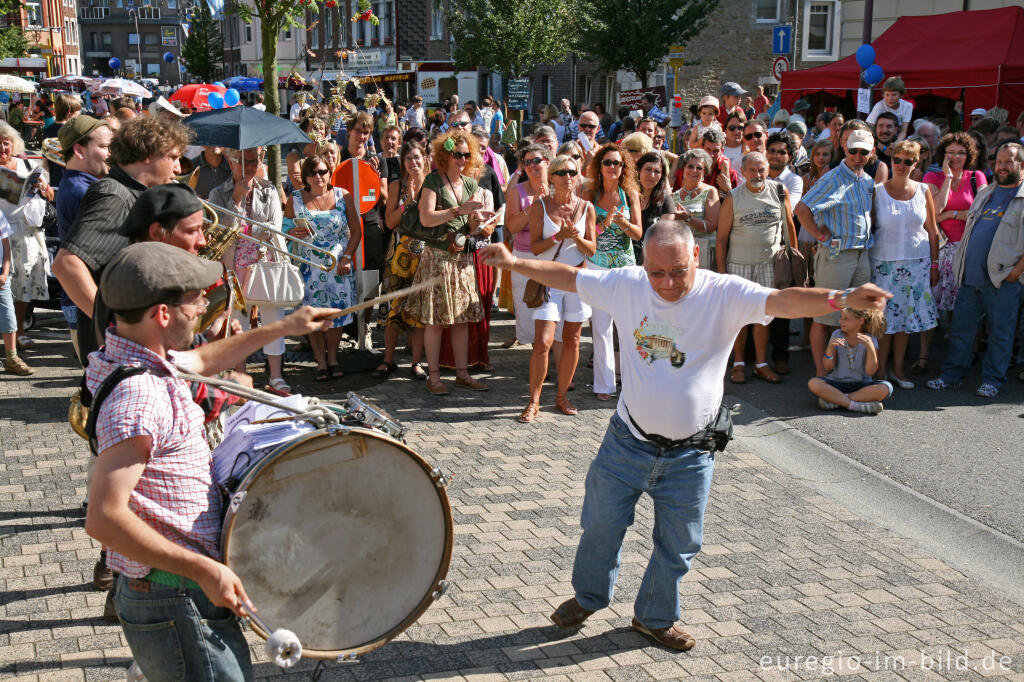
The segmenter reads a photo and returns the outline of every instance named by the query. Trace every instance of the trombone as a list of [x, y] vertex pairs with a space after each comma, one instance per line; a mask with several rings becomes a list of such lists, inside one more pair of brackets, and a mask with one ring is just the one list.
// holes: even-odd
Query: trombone
[[[337, 267], [337, 258], [331, 251], [278, 229], [269, 224], [253, 220], [244, 215], [199, 198], [204, 210], [204, 234], [208, 244], [200, 252], [199, 256], [211, 260], [219, 260], [235, 240], [239, 238], [251, 241], [266, 249], [282, 254], [291, 259], [311, 266], [329, 273]], [[308, 251], [324, 255], [328, 262], [322, 263], [298, 255], [243, 232], [240, 225], [242, 221], [258, 229], [267, 231], [295, 244], [305, 247]], [[42, 156], [49, 161], [63, 167], [67, 166], [62, 157], [60, 144], [58, 138], [45, 138], [41, 144]], [[192, 173], [177, 177], [175, 181], [189, 186], [194, 190], [198, 178], [195, 171]], [[220, 224], [219, 213], [233, 218], [232, 226], [228, 227]]]

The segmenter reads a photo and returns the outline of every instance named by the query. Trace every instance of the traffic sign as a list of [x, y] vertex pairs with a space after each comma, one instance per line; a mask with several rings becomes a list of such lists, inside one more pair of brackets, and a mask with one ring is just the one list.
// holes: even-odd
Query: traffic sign
[[780, 56], [774, 60], [772, 68], [772, 76], [777, 80], [781, 82], [782, 74], [790, 69], [790, 65], [788, 57]]
[[789, 55], [792, 51], [792, 25], [775, 25], [772, 30], [772, 55]]
[[670, 46], [669, 51], [669, 59], [675, 59], [682, 60], [684, 57], [685, 46], [677, 46]]

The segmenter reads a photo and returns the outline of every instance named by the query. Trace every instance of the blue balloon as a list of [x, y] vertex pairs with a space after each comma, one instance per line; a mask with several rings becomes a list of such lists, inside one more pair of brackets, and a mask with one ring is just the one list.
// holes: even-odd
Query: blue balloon
[[121, 63], [120, 59], [116, 57], [113, 57], [108, 60], [108, 66], [113, 70], [117, 70], [121, 67]]
[[224, 94], [223, 98], [226, 105], [230, 107], [237, 105], [240, 101], [240, 95], [239, 91], [233, 88], [228, 88]]
[[226, 88], [225, 84], [224, 83], [220, 81], [217, 81], [213, 83], [213, 85], [224, 88]]
[[175, 55], [171, 52], [168, 51], [163, 54], [163, 60], [168, 63], [173, 63], [175, 59]]
[[863, 75], [865, 82], [872, 86], [876, 85], [884, 79], [885, 75], [882, 67], [877, 64], [872, 64], [866, 68]]
[[876, 56], [874, 48], [868, 44], [863, 44], [856, 50], [855, 57], [858, 64], [862, 69], [866, 69], [874, 63]]
[[208, 103], [212, 109], [219, 109], [224, 107], [225, 102], [224, 98], [220, 93], [214, 92], [210, 92], [208, 95]]

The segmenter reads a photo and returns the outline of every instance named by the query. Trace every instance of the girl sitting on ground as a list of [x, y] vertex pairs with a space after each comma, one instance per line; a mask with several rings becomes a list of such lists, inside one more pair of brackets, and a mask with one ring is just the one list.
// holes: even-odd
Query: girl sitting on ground
[[823, 357], [823, 368], [830, 373], [823, 377], [809, 379], [808, 388], [818, 399], [819, 407], [830, 410], [842, 407], [854, 412], [877, 414], [883, 410], [882, 402], [892, 394], [893, 386], [887, 381], [875, 381], [872, 377], [878, 366], [877, 337], [885, 332], [886, 326], [884, 314], [880, 311], [846, 308], [841, 311], [839, 328], [832, 335]]

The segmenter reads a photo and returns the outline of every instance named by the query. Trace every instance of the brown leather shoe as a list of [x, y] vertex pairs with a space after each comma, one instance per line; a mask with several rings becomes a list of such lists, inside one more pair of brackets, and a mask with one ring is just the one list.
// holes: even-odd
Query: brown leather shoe
[[105, 553], [101, 553], [101, 558], [95, 563], [92, 584], [94, 589], [102, 591], [110, 590], [113, 586], [113, 573], [105, 564]]
[[35, 369], [28, 366], [20, 356], [16, 356], [12, 358], [4, 358], [4, 368], [6, 372], [19, 376], [28, 376], [35, 373]]
[[104, 621], [111, 623], [119, 623], [119, 620], [114, 603], [115, 590], [111, 589], [107, 594], [104, 606], [103, 617]]
[[745, 365], [734, 365], [729, 372], [729, 382], [737, 384], [742, 384], [746, 383], [745, 370]]
[[663, 628], [648, 628], [640, 623], [635, 617], [631, 624], [633, 629], [650, 637], [664, 646], [679, 651], [686, 651], [692, 648], [695, 644], [695, 639], [689, 634], [676, 625]]
[[426, 387], [429, 392], [434, 395], [448, 395], [448, 391], [445, 385], [441, 380], [436, 383], [428, 379], [425, 384]]
[[766, 365], [761, 367], [755, 367], [753, 375], [769, 383], [776, 384], [781, 383], [782, 381], [781, 377], [772, 370], [769, 366]]
[[475, 391], [488, 391], [490, 387], [487, 385], [471, 377], [465, 378], [459, 377], [457, 376], [455, 380], [455, 385], [459, 387], [466, 388]]
[[789, 362], [784, 360], [779, 361], [775, 362], [775, 370], [778, 374], [782, 375], [786, 375], [790, 373], [790, 367]]
[[579, 604], [574, 597], [562, 603], [551, 615], [550, 619], [558, 626], [566, 629], [579, 628], [584, 622], [593, 612], [585, 609]]

